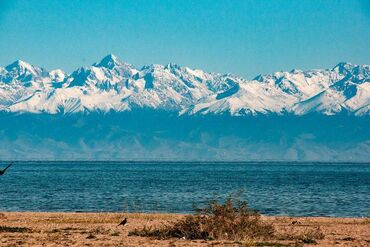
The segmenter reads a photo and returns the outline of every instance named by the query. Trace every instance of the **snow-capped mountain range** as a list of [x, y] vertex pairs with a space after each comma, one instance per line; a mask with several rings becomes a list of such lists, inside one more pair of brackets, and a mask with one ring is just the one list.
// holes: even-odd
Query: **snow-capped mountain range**
[[267, 114], [288, 114], [303, 115], [316, 112], [327, 115], [334, 115], [342, 112], [357, 116], [370, 114], [370, 65], [355, 65], [348, 63], [340, 63], [331, 69], [321, 69], [304, 71], [296, 70], [256, 76], [252, 81], [230, 74], [207, 73], [201, 70], [182, 67], [175, 64], [145, 66], [140, 69], [122, 61], [114, 55], [110, 54], [91, 66], [79, 68], [70, 75], [59, 69], [50, 71], [40, 68], [19, 60], [5, 67], [0, 67], [0, 111], [7, 112], [30, 113], [65, 114], [84, 112], [132, 111], [138, 109], [151, 109], [175, 112], [181, 115], [208, 114], [229, 114], [235, 116]]

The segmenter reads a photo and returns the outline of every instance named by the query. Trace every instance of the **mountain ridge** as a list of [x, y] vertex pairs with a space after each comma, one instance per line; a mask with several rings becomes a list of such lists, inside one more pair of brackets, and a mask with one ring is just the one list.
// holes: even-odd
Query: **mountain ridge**
[[344, 112], [349, 115], [362, 116], [370, 116], [370, 65], [357, 65], [343, 62], [339, 63], [331, 69], [300, 70], [294, 69], [289, 72], [278, 72], [258, 76], [251, 80], [247, 80], [239, 76], [230, 74], [208, 73], [198, 69], [192, 69], [171, 63], [166, 65], [153, 64], [144, 66], [139, 69], [130, 64], [123, 62], [116, 55], [110, 54], [100, 61], [89, 66], [81, 67], [69, 74], [59, 69], [49, 71], [20, 60], [0, 69], [0, 112], [28, 113], [65, 114], [97, 112], [114, 112], [132, 111], [143, 109], [162, 110], [176, 113], [180, 115], [209, 115], [228, 114], [232, 116], [265, 115], [273, 114], [282, 115], [286, 114], [301, 115], [316, 113], [326, 115], [336, 115]]

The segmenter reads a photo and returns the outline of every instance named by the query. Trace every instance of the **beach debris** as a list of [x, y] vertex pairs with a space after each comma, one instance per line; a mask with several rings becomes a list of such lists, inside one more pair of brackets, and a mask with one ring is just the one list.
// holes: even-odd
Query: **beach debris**
[[124, 226], [127, 222], [127, 218], [124, 218], [118, 225], [118, 226], [122, 226], [120, 225]]
[[353, 241], [356, 239], [352, 237], [345, 237], [341, 240], [346, 241]]
[[0, 175], [3, 175], [7, 169], [13, 165], [13, 163], [10, 163], [5, 169], [1, 170], [0, 171]]
[[293, 220], [291, 224], [294, 225], [298, 225], [303, 224], [299, 221], [295, 220], [294, 222]]

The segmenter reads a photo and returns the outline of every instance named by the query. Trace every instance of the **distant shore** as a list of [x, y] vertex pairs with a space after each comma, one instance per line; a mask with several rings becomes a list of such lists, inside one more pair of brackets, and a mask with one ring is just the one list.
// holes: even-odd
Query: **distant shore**
[[[158, 240], [144, 237], [128, 236], [129, 232], [135, 229], [140, 229], [144, 227], [154, 227], [169, 224], [185, 216], [180, 214], [156, 214], [122, 213], [62, 213], [40, 212], [0, 212], [0, 246], [32, 246], [36, 245], [57, 246], [226, 246], [264, 246], [268, 246], [267, 242], [237, 242], [215, 240], [211, 241], [199, 240], [194, 241], [181, 239]], [[284, 217], [262, 216], [263, 221], [271, 222], [278, 231], [297, 232], [319, 227], [325, 235], [324, 239], [318, 241], [316, 246], [370, 246], [370, 218], [341, 218], [319, 217]], [[275, 245], [270, 246], [294, 246], [294, 242], [287, 240], [272, 241]], [[117, 225], [124, 217], [128, 217], [128, 224], [122, 227]]]

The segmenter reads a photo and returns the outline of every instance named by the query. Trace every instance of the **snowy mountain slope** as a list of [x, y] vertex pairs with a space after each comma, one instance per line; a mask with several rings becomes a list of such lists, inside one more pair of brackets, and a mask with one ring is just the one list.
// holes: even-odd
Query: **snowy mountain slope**
[[302, 115], [315, 112], [327, 115], [337, 114], [341, 112], [357, 115], [370, 115], [370, 65], [354, 65], [347, 63], [340, 63], [332, 69], [303, 71], [299, 70], [293, 70], [289, 72], [278, 72], [268, 75], [261, 75], [252, 80], [247, 80], [231, 74], [224, 75], [196, 70], [174, 64], [145, 66], [139, 69], [127, 63], [122, 62], [119, 58], [111, 54], [91, 66], [79, 68], [69, 75], [61, 70], [48, 71], [19, 60], [5, 67], [0, 67], [0, 111], [58, 114], [64, 114], [86, 112], [132, 111], [138, 109], [149, 109], [169, 111], [180, 114], [230, 114], [234, 116], [265, 114], [291, 114]]
[[355, 113], [355, 115], [362, 115], [368, 113], [366, 110], [370, 104], [370, 85], [369, 66], [355, 66], [347, 64], [342, 64], [343, 68], [336, 67], [333, 69], [345, 74], [344, 78], [332, 84], [329, 88], [317, 95], [295, 105], [293, 109], [296, 114], [301, 115], [311, 112], [321, 112], [327, 115], [333, 115], [343, 111], [347, 111]]

